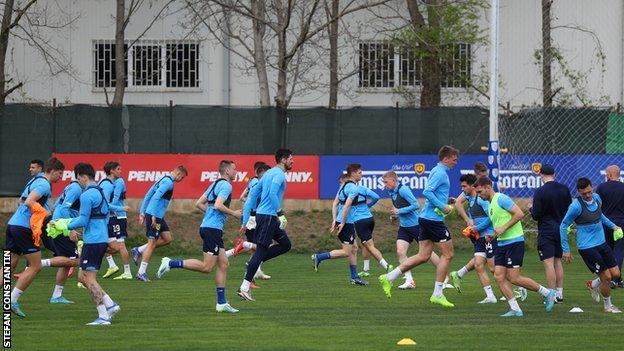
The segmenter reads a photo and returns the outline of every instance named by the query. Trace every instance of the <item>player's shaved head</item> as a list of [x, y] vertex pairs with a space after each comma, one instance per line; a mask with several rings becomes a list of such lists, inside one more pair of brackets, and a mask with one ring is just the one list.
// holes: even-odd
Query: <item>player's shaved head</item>
[[620, 176], [620, 167], [616, 165], [609, 165], [606, 169], [605, 171], [607, 179], [610, 180], [619, 180]]

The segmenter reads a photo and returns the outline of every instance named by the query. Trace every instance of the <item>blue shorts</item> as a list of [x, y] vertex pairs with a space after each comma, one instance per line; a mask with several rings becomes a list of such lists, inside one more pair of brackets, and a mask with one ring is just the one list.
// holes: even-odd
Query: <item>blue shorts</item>
[[375, 225], [374, 217], [369, 217], [355, 222], [354, 224], [357, 235], [360, 239], [362, 243], [366, 242], [372, 239], [372, 236]]
[[35, 253], [40, 251], [40, 247], [35, 245], [32, 236], [32, 232], [30, 228], [20, 226], [12, 225], [8, 225], [6, 229], [6, 238], [5, 245], [4, 249], [10, 251], [15, 254], [22, 255], [30, 254]]
[[[152, 228], [152, 215], [146, 213], [145, 215], [146, 236], [150, 239], [158, 239], [161, 233], [170, 231], [170, 230], [164, 218], [160, 218], [156, 217], [156, 228]], [[110, 233], [109, 236], [110, 238]]]
[[607, 243], [603, 243], [603, 244], [587, 249], [578, 250], [586, 265], [590, 271], [597, 274], [606, 270], [618, 266], [616, 261], [612, 250]]
[[108, 243], [97, 243], [89, 244], [85, 243], [82, 248], [82, 251], [80, 255], [80, 268], [86, 271], [98, 271], [100, 268], [100, 266], [108, 247]]
[[419, 218], [419, 224], [421, 228], [419, 236], [419, 241], [427, 240], [431, 240], [433, 242], [438, 242], [442, 243], [451, 240], [451, 236], [446, 227], [443, 221], [436, 221], [428, 220], [423, 218]]
[[413, 240], [414, 241], [418, 242], [419, 238], [420, 230], [420, 225], [415, 225], [417, 226], [405, 227], [400, 226], [397, 233], [397, 240], [402, 240], [407, 242], [411, 244]]
[[524, 241], [521, 241], [502, 246], [501, 245], [497, 245], [495, 256], [495, 266], [502, 266], [508, 268], [520, 268], [522, 267], [525, 248], [525, 244]]
[[256, 244], [263, 246], [267, 248], [271, 245], [272, 241], [280, 239], [285, 235], [287, 238], [287, 233], [283, 230], [279, 228], [279, 221], [277, 216], [258, 214], [256, 216], [256, 223], [257, 223], [255, 235], [256, 235]]
[[[123, 240], [128, 237], [127, 228], [127, 218], [110, 217], [108, 224], [108, 232], [109, 238], [121, 239]], [[146, 219], [147, 221], [147, 214]], [[151, 217], [150, 220], [151, 222]]]
[[486, 237], [480, 237], [479, 239], [475, 239], [472, 237], [469, 239], [472, 241], [474, 248], [474, 256], [480, 256], [486, 258], [490, 258], [494, 257], [494, 253], [496, 245], [496, 239], [492, 242], [487, 242]]
[[72, 241], [68, 236], [60, 235], [53, 240], [55, 249], [54, 256], [57, 257], [78, 258], [78, 253], [76, 243]]
[[200, 227], [199, 232], [201, 238], [203, 242], [203, 253], [209, 253], [218, 257], [220, 249], [224, 248], [223, 237], [223, 231], [218, 229], [206, 227]]
[[[338, 234], [338, 238], [342, 244], [352, 245], [354, 244], [355, 236], [355, 227], [353, 223], [346, 223], [343, 228]], [[338, 227], [339, 223], [340, 222], [335, 222], [335, 226]]]
[[248, 242], [255, 243], [255, 235], [256, 229], [246, 229], [245, 234], [246, 237]]
[[549, 237], [538, 235], [538, 241], [537, 245], [539, 257], [541, 261], [551, 258], [555, 257], [556, 258], [562, 258], [562, 251], [561, 242], [559, 237], [556, 239]]

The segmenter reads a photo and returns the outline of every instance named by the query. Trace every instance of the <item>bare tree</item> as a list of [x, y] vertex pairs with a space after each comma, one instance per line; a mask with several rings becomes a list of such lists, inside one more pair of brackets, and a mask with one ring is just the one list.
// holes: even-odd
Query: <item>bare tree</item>
[[[410, 27], [400, 33], [396, 38], [401, 45], [409, 50], [413, 51], [422, 63], [422, 81], [420, 107], [435, 107], [441, 105], [441, 94], [442, 80], [449, 75], [455, 75], [458, 73], [449, 71], [449, 64], [452, 60], [455, 46], [461, 43], [468, 44], [474, 44], [484, 41], [483, 30], [478, 24], [478, 13], [487, 7], [487, 2], [480, 0], [466, 0], [460, 1], [438, 0], [406, 0], [409, 15]], [[468, 81], [471, 77], [457, 77]]]
[[552, 83], [551, 69], [552, 61], [551, 23], [551, 9], [553, 0], [542, 0], [542, 80], [543, 92], [542, 96], [543, 100], [543, 107], [551, 107], [553, 102]]
[[[303, 81], [304, 75], [313, 71], [311, 65], [319, 64], [302, 53], [310, 42], [339, 19], [348, 14], [385, 3], [391, 0], [372, 0], [360, 1], [350, 0], [332, 17], [324, 20], [321, 0], [301, 1], [288, 0], [252, 1], [229, 0], [185, 1], [191, 15], [190, 21], [201, 21], [220, 43], [250, 64], [256, 70], [261, 96], [261, 106], [269, 106], [270, 102], [266, 100], [268, 89], [268, 69], [274, 70], [276, 74], [274, 101], [278, 107], [287, 108], [293, 96], [300, 91], [296, 86]], [[251, 28], [241, 25], [226, 30], [227, 36], [235, 41], [237, 45], [229, 44], [220, 36], [222, 24], [219, 20], [227, 12], [249, 21]]]
[[[330, 74], [329, 87], [329, 102], [328, 106], [331, 110], [337, 108], [338, 96], [338, 39], [339, 21], [334, 21], [328, 26], [329, 52], [329, 70]], [[339, 10], [340, 0], [331, 0], [331, 7], [325, 0], [326, 17], [329, 19], [337, 17]]]
[[[115, 23], [116, 27], [115, 34], [115, 92], [111, 106], [122, 106], [127, 82], [128, 72], [126, 72], [126, 59], [128, 52], [132, 46], [134, 46], [157, 21], [162, 18], [165, 11], [175, 0], [170, 0], [165, 3], [138, 36], [131, 42], [127, 44], [125, 38], [125, 32], [129, 24], [131, 19], [139, 10], [145, 2], [145, 0], [131, 0], [127, 7], [126, 13], [126, 0], [116, 0], [116, 6]], [[107, 94], [105, 90], [107, 104], [109, 104]], [[159, 65], [163, 64], [161, 61]]]
[[79, 16], [74, 15], [54, 17], [51, 13], [55, 11], [48, 9], [48, 4], [39, 7], [36, 0], [31, 0], [23, 4], [22, 8], [16, 7], [14, 0], [5, 0], [0, 29], [0, 105], [4, 105], [7, 96], [23, 86], [24, 82], [16, 79], [16, 77], [7, 78], [7, 51], [11, 40], [19, 40], [25, 42], [34, 49], [42, 58], [51, 75], [54, 76], [62, 72], [72, 74], [72, 67], [62, 50], [55, 46], [49, 36], [51, 32], [71, 25]]
[[264, 0], [251, 0], [251, 8], [253, 28], [253, 39], [254, 47], [252, 52], [254, 65], [255, 67], [258, 80], [260, 96], [260, 105], [264, 107], [270, 105], [269, 83], [267, 73], [267, 65], [264, 44], [264, 40], [266, 33], [266, 8]]
[[[606, 64], [606, 54], [600, 37], [591, 29], [575, 23], [558, 24], [554, 22], [552, 13], [555, 0], [542, 0], [542, 46], [534, 51], [534, 63], [540, 71], [542, 79], [542, 107], [577, 105], [579, 103], [584, 106], [611, 104], [609, 96], [605, 94], [597, 96], [590, 86], [590, 75], [596, 72], [599, 76], [601, 81], [605, 79], [607, 69]], [[592, 63], [583, 68], [574, 68], [566, 56], [566, 50], [561, 47], [570, 44], [570, 42], [562, 43], [553, 40], [553, 32], [558, 31], [574, 31], [589, 37], [594, 45], [593, 59]]]

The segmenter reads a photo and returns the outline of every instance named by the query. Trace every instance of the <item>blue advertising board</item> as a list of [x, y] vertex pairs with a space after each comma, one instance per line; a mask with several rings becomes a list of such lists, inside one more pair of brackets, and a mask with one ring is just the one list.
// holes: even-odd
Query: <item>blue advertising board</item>
[[[539, 173], [542, 163], [550, 163], [555, 167], [557, 174], [557, 179], [569, 187], [573, 195], [576, 194], [575, 183], [577, 178], [583, 176], [590, 178], [595, 185], [604, 181], [604, 170], [607, 165], [614, 163], [624, 167], [624, 155], [501, 155], [499, 185], [507, 195], [514, 197], [532, 197], [534, 191], [542, 185]], [[389, 170], [395, 171], [404, 185], [409, 186], [417, 197], [422, 197], [422, 192], [426, 185], [429, 173], [438, 162], [437, 155], [392, 155], [370, 156], [355, 155], [343, 156], [333, 156], [329, 155], [320, 157], [320, 199], [333, 199], [339, 187], [338, 179], [349, 163], [358, 163], [363, 165], [363, 177], [360, 184], [374, 191], [383, 197], [389, 197], [389, 193], [385, 190], [382, 180], [383, 174]], [[457, 196], [460, 192], [459, 178], [461, 174], [472, 173], [474, 164], [479, 161], [487, 164], [487, 155], [461, 155], [457, 166], [449, 172], [451, 184], [451, 196]]]

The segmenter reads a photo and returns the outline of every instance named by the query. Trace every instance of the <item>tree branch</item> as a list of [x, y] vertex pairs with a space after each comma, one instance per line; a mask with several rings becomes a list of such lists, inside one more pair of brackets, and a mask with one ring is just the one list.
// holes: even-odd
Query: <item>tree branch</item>
[[23, 86], [23, 82], [21, 82], [19, 83], [5, 91], [0, 98], [0, 101], [4, 101], [4, 99], [14, 91], [22, 87]]

